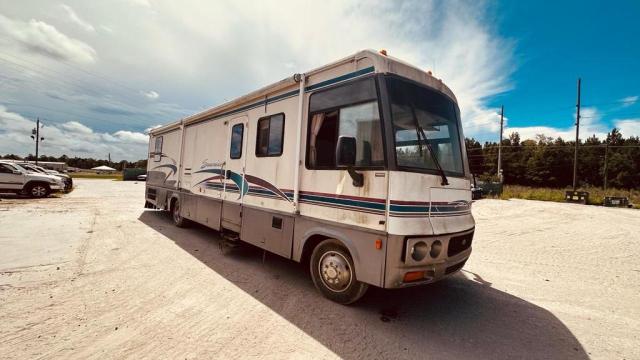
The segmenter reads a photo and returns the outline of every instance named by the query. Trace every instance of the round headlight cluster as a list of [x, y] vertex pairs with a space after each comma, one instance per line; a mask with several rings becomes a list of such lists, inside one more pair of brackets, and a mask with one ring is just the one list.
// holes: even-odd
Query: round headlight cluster
[[419, 262], [425, 259], [428, 253], [431, 258], [435, 259], [439, 257], [441, 253], [443, 248], [443, 243], [439, 240], [435, 240], [431, 245], [431, 246], [424, 241], [419, 241], [414, 244], [411, 249], [410, 255], [414, 261]]
[[423, 241], [418, 241], [418, 242], [414, 244], [411, 250], [411, 257], [416, 261], [420, 261], [424, 259], [429, 252], [429, 246]]

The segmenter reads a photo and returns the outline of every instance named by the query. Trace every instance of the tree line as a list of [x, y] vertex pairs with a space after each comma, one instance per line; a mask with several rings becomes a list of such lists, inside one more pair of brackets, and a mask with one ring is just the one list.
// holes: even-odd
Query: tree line
[[[566, 141], [561, 138], [554, 139], [541, 134], [534, 140], [521, 141], [519, 133], [515, 132], [502, 141], [502, 166], [503, 180], [505, 184], [559, 188], [571, 186], [573, 181], [573, 165], [575, 141]], [[602, 141], [594, 135], [584, 141], [580, 140], [578, 144], [577, 179], [579, 186], [592, 186], [603, 187], [606, 180], [606, 187], [626, 189], [640, 189], [640, 137], [625, 137], [615, 127]], [[471, 172], [483, 180], [497, 180], [498, 142], [487, 142], [481, 144], [473, 138], [465, 139]]]
[[[572, 185], [573, 173], [574, 141], [566, 141], [561, 138], [554, 139], [541, 134], [534, 140], [522, 140], [516, 131], [502, 141], [502, 160], [503, 180], [505, 184], [561, 188]], [[580, 140], [578, 145], [578, 168], [577, 177], [579, 186], [592, 186], [603, 187], [606, 179], [607, 187], [626, 189], [640, 189], [640, 137], [625, 137], [615, 127], [602, 141], [594, 135], [584, 141]], [[498, 142], [487, 142], [483, 144], [472, 138], [465, 139], [471, 172], [482, 180], [497, 181]], [[125, 168], [146, 168], [147, 160], [111, 162], [101, 159], [62, 156], [58, 157], [41, 155], [39, 161], [65, 162], [71, 167], [90, 169], [97, 166], [106, 165], [119, 170]], [[35, 160], [35, 156], [31, 154], [25, 158], [9, 153], [1, 158], [20, 160]]]
[[[125, 168], [142, 168], [146, 169], [147, 165], [147, 160], [145, 159], [132, 162], [123, 160], [119, 162], [111, 162], [107, 160], [90, 158], [70, 157], [66, 155], [63, 155], [59, 157], [42, 155], [38, 157], [38, 161], [55, 162], [65, 162], [68, 166], [83, 169], [90, 169], [94, 167], [105, 165], [114, 168], [119, 171]], [[30, 154], [24, 158], [14, 154], [8, 154], [0, 157], [4, 159], [20, 160], [35, 161], [35, 155]]]

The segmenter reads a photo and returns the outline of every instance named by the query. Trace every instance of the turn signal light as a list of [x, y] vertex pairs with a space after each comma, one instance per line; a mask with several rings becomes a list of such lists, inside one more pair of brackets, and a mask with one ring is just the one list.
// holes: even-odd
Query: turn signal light
[[407, 283], [410, 282], [418, 281], [424, 279], [424, 272], [422, 271], [416, 271], [414, 272], [409, 272], [405, 273], [404, 277], [403, 282]]
[[382, 240], [378, 239], [375, 242], [375, 248], [379, 250], [382, 249]]

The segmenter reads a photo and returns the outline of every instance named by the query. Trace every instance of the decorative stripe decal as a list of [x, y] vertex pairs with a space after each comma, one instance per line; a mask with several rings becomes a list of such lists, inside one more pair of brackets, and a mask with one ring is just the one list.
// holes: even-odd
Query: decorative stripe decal
[[[275, 199], [292, 202], [294, 194], [292, 189], [281, 189], [261, 178], [250, 175], [243, 176], [230, 170], [225, 171], [219, 168], [201, 169], [195, 173], [212, 173], [218, 175], [206, 178], [192, 186], [203, 186], [209, 189], [220, 191], [224, 190], [231, 193], [238, 193], [240, 198], [240, 188], [244, 195]], [[300, 203], [322, 206], [377, 215], [384, 215], [387, 208], [385, 199], [306, 191], [300, 191], [299, 199]], [[396, 200], [390, 200], [389, 215], [393, 217], [414, 218], [419, 218], [453, 216], [461, 216], [470, 214], [470, 203], [462, 200], [449, 202], [427, 202]]]
[[157, 166], [150, 170], [154, 170], [162, 168], [166, 168], [170, 169], [169, 173], [166, 176], [164, 180], [165, 183], [168, 179], [170, 177], [177, 172], [177, 166], [172, 164], [164, 164], [166, 165], [161, 165]]

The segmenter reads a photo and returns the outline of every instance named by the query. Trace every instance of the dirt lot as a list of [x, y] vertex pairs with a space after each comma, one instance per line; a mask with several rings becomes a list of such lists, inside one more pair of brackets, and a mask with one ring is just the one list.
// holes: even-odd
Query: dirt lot
[[299, 265], [272, 255], [262, 256], [262, 252], [249, 247], [225, 253], [219, 249], [217, 234], [200, 227], [177, 229], [163, 213], [142, 210], [144, 183], [77, 179], [77, 190], [60, 198], [37, 200], [4, 198], [0, 202], [0, 351], [2, 358], [262, 358], [518, 358], [640, 358], [640, 211], [531, 201], [482, 200], [474, 204], [477, 228], [473, 254], [464, 271], [443, 282], [425, 287], [391, 291], [374, 289], [358, 304], [347, 308], [321, 298]]

